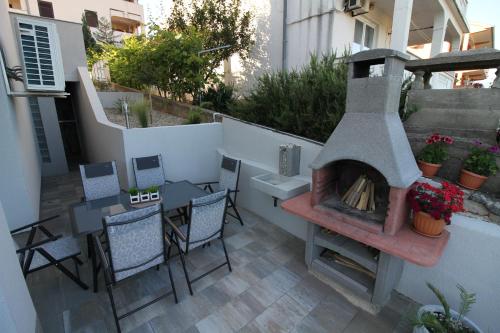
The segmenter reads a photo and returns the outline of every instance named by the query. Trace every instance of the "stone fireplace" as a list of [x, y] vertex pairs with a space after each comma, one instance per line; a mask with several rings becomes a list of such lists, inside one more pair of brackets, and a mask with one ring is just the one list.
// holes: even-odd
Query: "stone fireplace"
[[[433, 266], [440, 257], [449, 237], [447, 232], [439, 239], [428, 239], [413, 232], [409, 224], [409, 210], [405, 199], [410, 186], [421, 177], [398, 112], [401, 87], [407, 55], [394, 50], [376, 49], [355, 54], [349, 59], [346, 111], [342, 119], [312, 164], [312, 188], [310, 192], [284, 202], [282, 208], [309, 221], [306, 248], [306, 262], [310, 270], [323, 274], [376, 305], [382, 305], [389, 299], [391, 291], [398, 283], [405, 260], [424, 266]], [[372, 209], [367, 210], [365, 206], [346, 204], [346, 193], [360, 177], [370, 181], [370, 197]], [[384, 66], [382, 76], [372, 75], [374, 65]]]

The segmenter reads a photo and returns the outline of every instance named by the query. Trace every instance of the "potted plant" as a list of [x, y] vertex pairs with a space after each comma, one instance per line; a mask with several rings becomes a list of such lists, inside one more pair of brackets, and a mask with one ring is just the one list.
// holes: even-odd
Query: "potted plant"
[[425, 177], [432, 177], [436, 175], [442, 165], [442, 162], [448, 158], [447, 145], [453, 144], [453, 138], [449, 136], [443, 136], [436, 133], [426, 139], [426, 145], [418, 155], [417, 158], [419, 167]]
[[135, 204], [140, 202], [140, 197], [138, 189], [134, 187], [129, 189], [130, 202], [131, 204]]
[[150, 200], [153, 201], [159, 200], [160, 198], [159, 191], [159, 187], [157, 186], [152, 186], [147, 190], [150, 196]]
[[413, 212], [413, 227], [416, 232], [423, 235], [431, 237], [439, 237], [441, 234], [446, 224], [450, 224], [452, 213], [463, 211], [463, 192], [456, 186], [447, 182], [442, 182], [440, 188], [427, 183], [418, 182], [409, 190], [407, 198]]
[[477, 140], [476, 140], [473, 147], [465, 160], [460, 176], [459, 183], [462, 186], [469, 189], [476, 190], [486, 181], [489, 176], [495, 175], [498, 170], [498, 167], [496, 163], [496, 156], [500, 151], [500, 147], [496, 146], [488, 146]]
[[149, 194], [148, 190], [143, 190], [141, 191], [140, 192], [140, 198], [141, 202], [149, 202], [150, 200], [150, 192]]
[[475, 293], [468, 293], [461, 285], [456, 285], [460, 293], [461, 304], [458, 312], [451, 309], [444, 295], [435, 287], [428, 282], [427, 285], [438, 299], [441, 305], [423, 305], [418, 311], [416, 317], [412, 322], [413, 326], [413, 333], [428, 333], [432, 332], [439, 333], [482, 333], [481, 329], [465, 316], [470, 310], [472, 305], [476, 302]]

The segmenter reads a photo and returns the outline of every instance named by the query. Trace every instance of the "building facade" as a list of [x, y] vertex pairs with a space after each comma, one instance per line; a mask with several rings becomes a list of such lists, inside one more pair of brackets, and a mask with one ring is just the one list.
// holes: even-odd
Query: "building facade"
[[[429, 45], [428, 57], [454, 50], [460, 50], [464, 34], [470, 32], [465, 18], [468, 0], [372, 0], [348, 1], [359, 6], [348, 8], [344, 0], [306, 1], [302, 0], [269, 0], [263, 1], [245, 0], [244, 6], [253, 11], [256, 31], [256, 43], [251, 62], [243, 63], [235, 55], [226, 69], [226, 75], [230, 70], [233, 81], [251, 84], [264, 70], [293, 69], [299, 68], [308, 62], [311, 54], [319, 55], [332, 52], [342, 55], [345, 50], [354, 53], [371, 48], [391, 48], [410, 54], [414, 59], [420, 56], [411, 51], [425, 44]], [[435, 87], [452, 87], [454, 75], [450, 73], [433, 78]]]

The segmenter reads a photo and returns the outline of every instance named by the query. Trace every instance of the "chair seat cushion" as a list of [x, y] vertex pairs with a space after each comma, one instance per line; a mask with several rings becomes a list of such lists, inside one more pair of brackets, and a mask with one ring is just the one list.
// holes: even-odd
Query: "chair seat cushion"
[[[210, 238], [202, 241], [197, 242], [197, 240], [189, 240], [190, 244], [189, 246], [189, 250], [191, 250], [218, 238], [219, 238], [220, 234], [221, 233], [217, 233], [217, 234]], [[178, 227], [182, 234], [187, 237], [188, 231], [187, 232], [188, 226], [187, 224], [184, 224]], [[179, 237], [179, 245], [182, 251], [186, 253], [186, 242], [182, 241]]]
[[[56, 260], [64, 260], [69, 258], [80, 254], [81, 252], [80, 246], [76, 238], [70, 236], [64, 237], [51, 242], [46, 243], [36, 248], [44, 249], [48, 253]], [[42, 266], [46, 265], [50, 263], [44, 256], [37, 251], [35, 251], [30, 265], [29, 270], [33, 270]]]

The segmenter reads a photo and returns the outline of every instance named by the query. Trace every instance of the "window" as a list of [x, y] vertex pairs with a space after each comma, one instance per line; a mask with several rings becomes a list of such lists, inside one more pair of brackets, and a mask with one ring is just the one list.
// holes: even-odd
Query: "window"
[[18, 17], [17, 20], [20, 45], [22, 53], [23, 67], [25, 78], [24, 82], [27, 90], [48, 91], [64, 91], [64, 74], [61, 53], [57, 31], [55, 24], [48, 22]]
[[54, 14], [53, 7], [51, 2], [43, 1], [38, 1], [39, 13], [41, 17], [54, 18]]
[[371, 26], [359, 20], [355, 20], [354, 42], [358, 44], [364, 48], [366, 48], [370, 49], [374, 47], [375, 29]]
[[97, 12], [93, 11], [85, 10], [85, 16], [88, 26], [91, 27], [97, 28], [98, 26], [98, 19]]
[[51, 159], [49, 150], [42, 119], [41, 117], [40, 108], [38, 103], [38, 99], [35, 97], [29, 97], [28, 99], [32, 115], [33, 122], [37, 139], [39, 151], [41, 158], [44, 163], [50, 163]]

